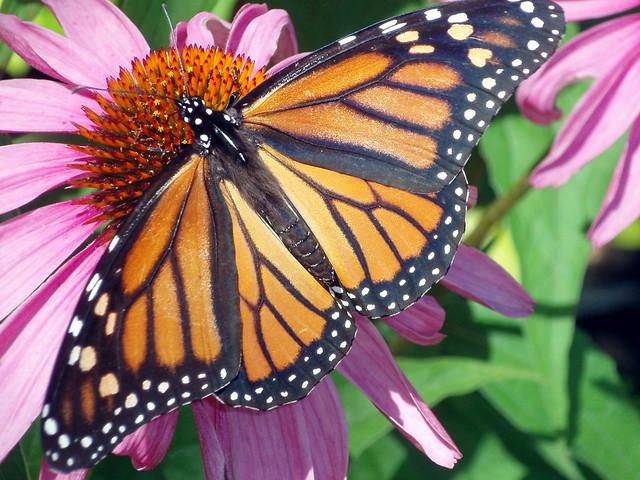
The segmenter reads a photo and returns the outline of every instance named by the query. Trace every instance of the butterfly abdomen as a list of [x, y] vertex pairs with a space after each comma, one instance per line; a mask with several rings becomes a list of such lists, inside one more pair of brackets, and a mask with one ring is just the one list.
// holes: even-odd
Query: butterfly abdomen
[[[247, 148], [246, 161], [241, 163], [224, 158], [224, 175], [233, 181], [245, 199], [260, 215], [296, 259], [319, 281], [329, 286], [336, 285], [336, 275], [316, 237], [302, 217], [289, 202], [278, 181], [259, 158], [255, 149]], [[242, 130], [234, 133], [239, 144], [250, 145], [250, 141], [245, 136]]]
[[263, 209], [263, 215], [274, 231], [293, 256], [318, 280], [328, 285], [333, 285], [335, 281], [335, 275], [334, 271], [317, 239], [308, 226], [296, 211], [284, 201], [275, 202]]

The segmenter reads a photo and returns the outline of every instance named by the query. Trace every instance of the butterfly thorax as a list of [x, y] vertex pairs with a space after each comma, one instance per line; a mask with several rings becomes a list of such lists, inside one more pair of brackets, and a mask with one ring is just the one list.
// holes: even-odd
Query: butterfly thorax
[[185, 123], [189, 124], [194, 134], [195, 146], [201, 147], [203, 153], [212, 153], [214, 149], [242, 163], [246, 163], [249, 152], [248, 146], [237, 137], [236, 130], [241, 124], [241, 116], [234, 108], [230, 107], [222, 111], [215, 110], [206, 105], [202, 98], [195, 96], [181, 96], [176, 102], [181, 116]]
[[181, 96], [176, 102], [182, 119], [191, 127], [194, 138], [193, 148], [209, 159], [213, 177], [229, 178], [239, 189], [244, 197], [270, 226], [293, 255], [320, 281], [330, 286], [334, 286], [336, 281], [335, 273], [319, 243], [306, 223], [290, 204], [273, 176], [262, 164], [258, 157], [256, 146], [241, 133], [242, 116], [232, 105], [221, 111], [213, 110], [199, 97]]

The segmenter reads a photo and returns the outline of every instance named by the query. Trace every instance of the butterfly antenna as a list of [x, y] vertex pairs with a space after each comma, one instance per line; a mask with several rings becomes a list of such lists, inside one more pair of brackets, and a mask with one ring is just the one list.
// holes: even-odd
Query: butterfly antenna
[[108, 88], [95, 87], [84, 85], [77, 85], [72, 88], [71, 93], [75, 94], [83, 90], [89, 90], [120, 94], [129, 95], [133, 95], [150, 97], [168, 99], [172, 99], [174, 98], [165, 95], [161, 95], [156, 93], [147, 93], [139, 91], [117, 90], [108, 89]]
[[177, 33], [174, 27], [173, 23], [169, 14], [167, 4], [163, 2], [162, 5], [162, 9], [169, 25], [170, 29], [170, 39], [171, 45], [176, 51], [180, 68], [180, 70], [183, 82], [183, 88], [185, 94], [187, 90], [186, 68], [185, 69], [182, 57], [182, 53], [177, 44]]

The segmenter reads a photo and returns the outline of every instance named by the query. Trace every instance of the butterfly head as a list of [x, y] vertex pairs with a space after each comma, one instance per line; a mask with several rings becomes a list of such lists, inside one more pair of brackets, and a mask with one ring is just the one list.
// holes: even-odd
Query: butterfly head
[[216, 145], [244, 162], [244, 149], [236, 135], [235, 130], [241, 125], [240, 115], [233, 107], [222, 111], [216, 110], [207, 105], [201, 97], [183, 95], [176, 100], [178, 110], [183, 121], [191, 127], [194, 137], [194, 143], [206, 152], [211, 153]]
[[214, 110], [207, 106], [201, 97], [183, 95], [176, 100], [177, 108], [184, 122], [188, 124], [194, 129], [203, 125], [212, 117]]

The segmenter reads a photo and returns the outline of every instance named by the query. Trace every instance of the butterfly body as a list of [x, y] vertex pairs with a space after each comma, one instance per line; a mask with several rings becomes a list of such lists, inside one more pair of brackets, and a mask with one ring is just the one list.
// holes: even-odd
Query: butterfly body
[[272, 229], [295, 258], [317, 279], [330, 287], [338, 285], [332, 268], [314, 235], [301, 217], [286, 200], [286, 196], [271, 173], [264, 167], [258, 157], [256, 147], [241, 129], [242, 116], [231, 104], [221, 111], [214, 110], [199, 97], [188, 97], [182, 96], [176, 102], [182, 119], [192, 127], [195, 142], [185, 150], [195, 152], [208, 159], [208, 168], [211, 172], [211, 183], [219, 182], [224, 177], [237, 185], [243, 197]]
[[267, 410], [304, 398], [346, 355], [357, 332], [352, 310], [372, 318], [399, 313], [420, 299], [449, 269], [465, 227], [467, 184], [462, 168], [484, 129], [521, 80], [538, 68], [556, 47], [564, 27], [560, 8], [549, 0], [469, 0], [421, 10], [379, 23], [341, 39], [285, 68], [221, 110], [205, 103], [204, 96], [186, 94], [175, 100], [181, 119], [191, 131], [193, 140], [160, 172], [111, 241], [80, 298], [58, 358], [42, 414], [44, 454], [56, 469], [67, 471], [96, 464], [127, 435], [145, 423], [184, 404], [212, 395], [228, 405]]

